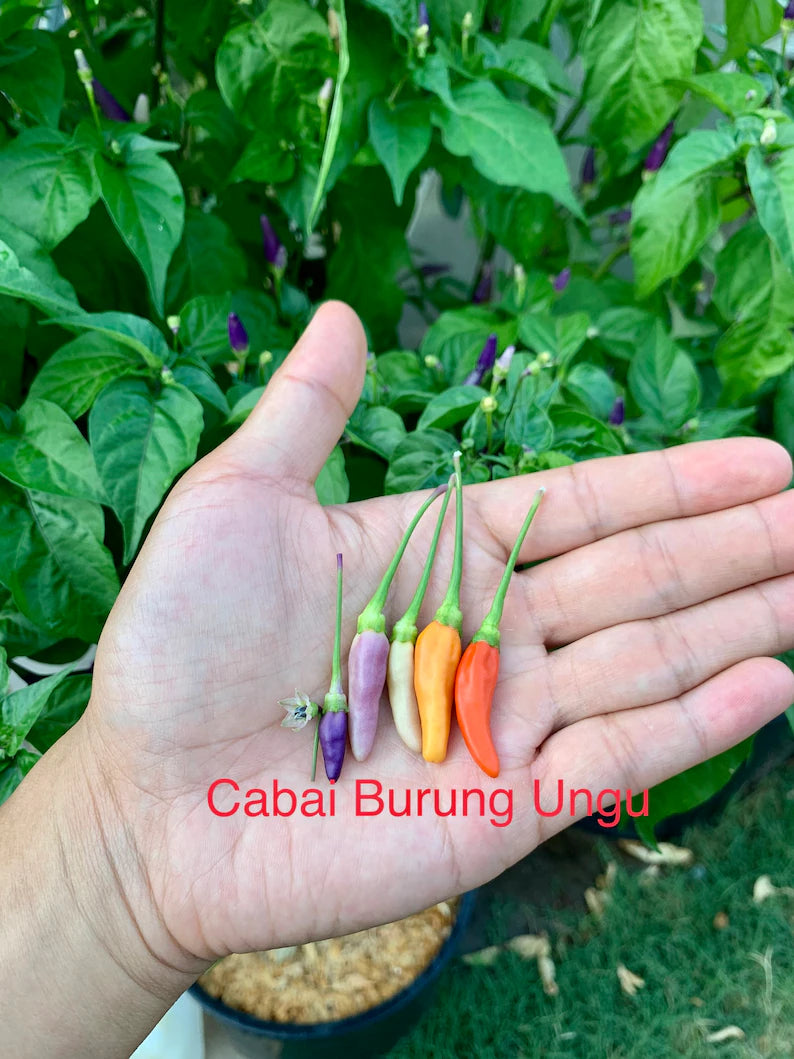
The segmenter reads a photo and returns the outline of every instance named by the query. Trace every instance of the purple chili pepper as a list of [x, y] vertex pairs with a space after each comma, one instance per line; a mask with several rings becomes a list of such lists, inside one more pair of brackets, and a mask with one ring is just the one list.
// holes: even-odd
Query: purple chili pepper
[[227, 321], [229, 342], [232, 349], [235, 353], [244, 353], [248, 352], [249, 346], [249, 340], [247, 332], [238, 315], [233, 312], [229, 312]]
[[386, 680], [389, 650], [389, 640], [385, 632], [385, 620], [383, 612], [391, 582], [413, 531], [425, 512], [435, 499], [447, 490], [447, 483], [436, 488], [424, 502], [407, 527], [397, 551], [373, 596], [359, 616], [357, 624], [357, 634], [352, 643], [348, 659], [350, 739], [353, 754], [357, 761], [364, 761], [371, 752], [377, 728], [380, 702]]
[[789, 0], [784, 12], [784, 20], [794, 21], [794, 0]]
[[674, 125], [671, 120], [666, 126], [653, 145], [644, 163], [644, 173], [652, 173], [658, 171], [667, 157], [673, 133]]
[[486, 262], [483, 267], [480, 279], [472, 296], [472, 304], [481, 304], [489, 302], [492, 296], [493, 282], [493, 267], [490, 262]]
[[418, 7], [417, 24], [418, 28], [430, 30], [430, 23], [428, 9], [425, 0], [420, 0]]
[[552, 284], [555, 292], [560, 293], [564, 291], [570, 282], [572, 271], [570, 267], [566, 266], [553, 280]]
[[631, 208], [625, 208], [611, 213], [610, 212], [609, 219], [610, 224], [614, 226], [629, 223], [632, 219], [632, 212]]
[[496, 360], [497, 348], [497, 335], [491, 332], [479, 356], [474, 369], [467, 375], [463, 382], [463, 385], [479, 385], [482, 381], [487, 371], [491, 370]]
[[277, 269], [282, 270], [286, 267], [287, 261], [286, 249], [281, 243], [267, 215], [261, 213], [260, 222], [262, 231], [264, 255], [268, 263]]
[[345, 755], [348, 724], [348, 712], [341, 710], [323, 713], [319, 723], [319, 736], [327, 778], [331, 781], [339, 780]]
[[595, 149], [591, 146], [585, 154], [582, 168], [581, 179], [582, 186], [591, 186], [595, 184], [596, 180]]
[[95, 99], [105, 116], [110, 119], [121, 122], [127, 122], [131, 121], [131, 116], [109, 91], [94, 77], [91, 82]]
[[623, 424], [625, 417], [625, 402], [623, 396], [618, 396], [615, 401], [608, 419], [609, 424], [618, 426]]
[[377, 727], [380, 702], [386, 681], [389, 646], [389, 639], [384, 632], [377, 632], [372, 629], [365, 629], [356, 635], [352, 643], [348, 659], [348, 670], [350, 713], [350, 741], [353, 754], [357, 761], [364, 761], [369, 755], [373, 746]]
[[348, 708], [347, 701], [342, 689], [341, 676], [341, 632], [342, 610], [342, 553], [337, 555], [337, 587], [335, 632], [331, 682], [329, 690], [324, 699], [323, 712], [318, 729], [318, 736], [322, 751], [327, 776], [329, 780], [336, 781], [339, 777], [344, 759], [348, 721]]

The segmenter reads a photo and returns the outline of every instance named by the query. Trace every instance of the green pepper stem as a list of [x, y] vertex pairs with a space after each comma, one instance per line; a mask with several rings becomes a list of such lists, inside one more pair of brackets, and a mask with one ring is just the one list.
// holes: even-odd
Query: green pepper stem
[[343, 579], [343, 560], [342, 553], [337, 553], [337, 586], [335, 632], [331, 682], [329, 694], [342, 694], [341, 671], [341, 638]]
[[447, 490], [447, 485], [443, 484], [435, 489], [421, 506], [407, 527], [400, 544], [375, 593], [370, 601], [359, 616], [356, 630], [360, 633], [370, 630], [380, 633], [385, 631], [385, 619], [383, 613], [388, 592], [399, 563], [415, 528], [428, 508], [441, 494]]
[[418, 634], [417, 619], [427, 589], [442, 527], [455, 479], [453, 475], [449, 482], [444, 497], [421, 578], [411, 602], [403, 617], [394, 625], [391, 638], [393, 642], [407, 642], [414, 643]]
[[443, 602], [436, 612], [434, 620], [460, 631], [462, 623], [462, 614], [460, 606], [460, 593], [462, 573], [463, 533], [463, 513], [462, 480], [460, 463], [461, 451], [456, 451], [453, 456], [455, 472], [456, 498], [456, 521], [455, 544], [452, 569], [448, 589]]
[[311, 782], [315, 783], [319, 741], [319, 735], [320, 715], [316, 719], [314, 739], [313, 742], [312, 761]]
[[509, 583], [517, 561], [520, 550], [528, 530], [545, 492], [545, 488], [540, 488], [536, 493], [532, 504], [523, 523], [509, 557], [491, 607], [481, 626], [472, 638], [472, 642], [484, 641], [497, 648], [500, 644], [500, 638], [499, 625], [501, 621], [504, 604]]

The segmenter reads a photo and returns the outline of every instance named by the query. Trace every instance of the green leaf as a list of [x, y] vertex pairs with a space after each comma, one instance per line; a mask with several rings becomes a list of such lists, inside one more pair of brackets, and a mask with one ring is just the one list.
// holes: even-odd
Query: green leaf
[[617, 395], [614, 380], [601, 368], [591, 363], [579, 363], [572, 368], [565, 381], [565, 388], [585, 405], [589, 412], [598, 418], [606, 420], [610, 415]]
[[248, 180], [269, 184], [281, 183], [290, 179], [295, 171], [295, 156], [289, 148], [289, 144], [280, 136], [278, 130], [271, 128], [256, 130], [229, 176], [230, 183]]
[[[558, 91], [569, 93], [573, 91], [571, 82], [563, 66], [553, 53], [537, 44], [526, 40], [510, 39], [501, 44], [489, 47], [484, 53], [484, 66], [489, 73], [506, 75], [527, 84], [556, 99]], [[480, 41], [481, 48], [484, 37]]]
[[[634, 822], [640, 837], [650, 844], [655, 845], [655, 828], [662, 821], [670, 816], [686, 812], [707, 801], [725, 786], [742, 763], [747, 759], [752, 749], [753, 736], [731, 749], [685, 771], [652, 788], [648, 793], [648, 815], [634, 818]], [[642, 809], [642, 795], [633, 798], [634, 806], [637, 810]]]
[[185, 206], [181, 183], [173, 169], [158, 153], [140, 148], [136, 141], [130, 141], [121, 159], [111, 161], [103, 156], [97, 156], [95, 164], [102, 198], [119, 233], [143, 270], [155, 308], [162, 317], [165, 310], [165, 283], [169, 263], [183, 233]]
[[473, 413], [487, 393], [482, 387], [474, 385], [462, 385], [451, 387], [434, 397], [426, 406], [419, 419], [416, 429], [421, 431], [431, 428], [443, 430], [467, 419]]
[[703, 15], [698, 0], [618, 0], [602, 7], [602, 14], [585, 36], [583, 54], [586, 73], [584, 92], [596, 137], [610, 148], [616, 159], [646, 147], [661, 131], [679, 104], [680, 90], [669, 83], [671, 79], [683, 78], [693, 72], [697, 50], [703, 34]]
[[771, 155], [765, 155], [759, 147], [750, 148], [746, 159], [748, 180], [760, 222], [776, 246], [788, 271], [794, 274], [794, 148]]
[[39, 759], [41, 755], [27, 750], [20, 750], [13, 759], [2, 769], [0, 763], [0, 806], [10, 796], [25, 776]]
[[214, 378], [209, 368], [198, 358], [183, 357], [176, 361], [172, 369], [174, 380], [188, 389], [208, 407], [217, 410], [225, 419], [229, 416], [230, 410], [227, 398]]
[[320, 504], [325, 505], [342, 504], [346, 503], [349, 497], [350, 487], [345, 468], [345, 461], [343, 452], [340, 446], [336, 446], [330, 455], [320, 472], [315, 483], [315, 489]]
[[598, 341], [611, 356], [627, 361], [632, 358], [637, 348], [646, 342], [655, 330], [659, 318], [646, 311], [632, 306], [618, 306], [607, 309], [597, 317]]
[[725, 0], [726, 40], [726, 49], [725, 58], [733, 58], [743, 55], [750, 45], [760, 46], [776, 34], [780, 27], [782, 12], [777, 0]]
[[228, 315], [231, 310], [231, 298], [229, 293], [219, 295], [204, 295], [191, 299], [183, 308], [180, 314], [180, 323], [179, 338], [184, 349], [193, 355], [199, 356], [211, 363], [229, 358], [230, 350], [228, 334]]
[[85, 313], [77, 309], [69, 314], [56, 315], [52, 321], [69, 330], [93, 332], [106, 337], [133, 351], [140, 357], [141, 365], [155, 370], [158, 374], [165, 363], [173, 357], [161, 332], [151, 321], [131, 314], [112, 311], [100, 313]]
[[382, 99], [374, 99], [370, 105], [368, 116], [370, 139], [377, 155], [387, 172], [393, 188], [395, 201], [398, 205], [402, 203], [406, 182], [429, 148], [432, 136], [432, 129], [427, 108], [422, 102], [413, 102], [391, 107]]
[[538, 111], [507, 99], [491, 82], [474, 82], [453, 91], [451, 107], [440, 107], [433, 118], [441, 128], [444, 145], [452, 154], [470, 158], [475, 167], [482, 175], [500, 185], [520, 187], [530, 191], [547, 193], [577, 216], [581, 216], [581, 210], [573, 194], [563, 156], [548, 122]]
[[102, 543], [104, 520], [101, 505], [92, 502], [31, 491], [22, 492], [0, 480], [0, 502], [6, 534], [6, 547], [0, 546], [0, 581], [8, 587], [20, 612], [36, 626], [57, 638], [75, 637], [89, 643], [96, 643], [103, 623], [119, 592], [119, 584], [111, 555]]
[[24, 300], [49, 315], [64, 313], [83, 313], [76, 301], [68, 298], [43, 281], [32, 271], [21, 264], [17, 255], [7, 242], [0, 240], [0, 293]]
[[441, 361], [447, 380], [452, 384], [460, 383], [474, 367], [478, 357], [490, 333], [496, 333], [499, 351], [516, 340], [516, 324], [514, 320], [504, 321], [494, 312], [478, 306], [472, 306], [443, 312], [426, 332], [422, 340], [420, 351], [422, 357], [435, 356]]
[[[16, 105], [23, 112], [41, 124], [57, 128], [64, 97], [64, 71], [59, 51], [53, 34], [40, 30], [23, 30], [0, 47], [0, 65], [3, 69], [2, 78], [2, 90]], [[14, 51], [19, 53], [19, 58], [14, 62]]]
[[520, 382], [510, 411], [505, 422], [505, 452], [513, 458], [521, 457], [526, 449], [531, 449], [538, 453], [542, 453], [551, 448], [554, 442], [554, 428], [547, 412], [536, 404], [535, 389], [529, 378], [524, 378]]
[[447, 481], [452, 469], [452, 454], [458, 449], [458, 441], [453, 435], [434, 429], [410, 433], [394, 450], [385, 481], [385, 490], [388, 495], [426, 488], [432, 488]]
[[721, 217], [718, 190], [719, 169], [728, 165], [738, 151], [735, 140], [729, 132], [721, 130], [696, 130], [676, 144], [659, 172], [645, 183], [636, 196], [632, 210], [632, 256], [634, 263], [638, 297], [645, 298], [666, 279], [677, 276], [698, 253], [720, 224]]
[[565, 366], [578, 352], [586, 341], [591, 322], [589, 316], [583, 312], [554, 317], [541, 313], [531, 312], [523, 314], [519, 320], [519, 336], [522, 342], [537, 353], [550, 351], [557, 365]]
[[726, 399], [735, 401], [751, 394], [766, 380], [782, 373], [794, 362], [794, 343], [789, 330], [794, 323], [794, 278], [783, 264], [779, 254], [756, 219], [735, 233], [717, 257], [715, 267], [717, 277], [713, 293], [714, 304], [729, 325], [714, 349], [714, 361], [725, 388]]
[[[0, 586], [0, 644], [3, 644], [9, 657], [21, 656], [30, 657], [53, 644], [56, 637], [34, 626], [19, 610], [9, 589]], [[0, 506], [0, 513], [4, 513], [4, 509]], [[0, 558], [0, 568], [4, 564]]]
[[774, 436], [794, 457], [794, 372], [790, 372], [782, 378], [776, 393], [774, 407]]
[[89, 409], [100, 392], [108, 383], [121, 376], [146, 371], [146, 365], [129, 347], [100, 332], [89, 332], [62, 346], [43, 366], [33, 380], [30, 390], [30, 397], [53, 402], [61, 407], [72, 419], [76, 419]]
[[332, 72], [333, 56], [327, 26], [322, 16], [303, 0], [272, 0], [256, 19], [236, 26], [227, 33], [216, 55], [216, 78], [223, 98], [239, 119], [254, 129], [276, 123], [284, 125], [284, 113], [295, 114], [298, 101], [303, 94], [316, 96], [325, 76]]
[[622, 454], [623, 448], [619, 437], [613, 429], [593, 417], [574, 409], [552, 408], [550, 416], [554, 430], [554, 449], [578, 461], [610, 455]]
[[0, 204], [0, 213], [23, 228], [45, 249], [53, 249], [80, 223], [85, 219], [98, 196], [97, 184], [90, 158], [56, 130], [40, 127], [23, 131], [0, 155], [0, 185], [4, 189]]
[[643, 413], [663, 430], [670, 434], [679, 428], [696, 412], [700, 398], [700, 383], [696, 368], [690, 357], [676, 346], [666, 333], [662, 325], [658, 324], [652, 339], [634, 355], [629, 371], [628, 380], [630, 392]]
[[154, 393], [144, 380], [125, 378], [112, 383], [102, 391], [92, 409], [89, 418], [89, 437], [100, 477], [104, 484], [111, 506], [121, 522], [124, 533], [124, 562], [129, 563], [134, 556], [147, 522], [178, 474], [194, 462], [203, 423], [202, 403], [188, 390], [177, 383], [163, 386], [159, 393]]
[[91, 674], [81, 673], [68, 676], [51, 692], [42, 711], [27, 736], [29, 742], [43, 754], [67, 731], [75, 724], [84, 711], [90, 696], [92, 681]]
[[488, 10], [492, 17], [499, 18], [502, 24], [502, 33], [508, 38], [519, 38], [532, 23], [539, 19], [547, 4], [547, 0], [493, 0], [488, 6]]
[[395, 448], [406, 437], [406, 429], [401, 416], [391, 409], [383, 407], [365, 407], [359, 403], [346, 426], [346, 433], [352, 441], [376, 453], [388, 462]]
[[395, 31], [406, 39], [412, 39], [416, 22], [416, 7], [412, 0], [365, 0], [367, 6], [379, 11], [389, 19]]
[[168, 276], [167, 301], [169, 307], [180, 308], [190, 299], [202, 296], [219, 296], [225, 292], [232, 292], [245, 285], [247, 273], [247, 263], [244, 254], [228, 226], [219, 217], [196, 210], [188, 210], [182, 239], [174, 254]]
[[65, 411], [50, 401], [30, 397], [6, 426], [0, 421], [0, 475], [22, 487], [62, 496], [101, 501], [105, 499], [89, 447], [82, 435]]
[[0, 750], [10, 757], [15, 755], [46, 705], [50, 696], [69, 674], [72, 667], [69, 666], [52, 675], [11, 693], [5, 696], [0, 707]]
[[333, 99], [316, 186], [309, 211], [305, 234], [310, 235], [316, 223], [324, 198], [330, 170], [333, 163], [342, 123], [344, 104], [343, 86], [350, 68], [350, 57], [344, 0], [330, 0], [329, 8], [336, 13], [338, 32], [338, 40], [337, 44], [339, 56]]
[[681, 85], [707, 100], [731, 117], [756, 110], [762, 105], [768, 93], [760, 81], [750, 75], [737, 71], [731, 72], [715, 71], [691, 76], [680, 81]]
[[233, 403], [231, 410], [226, 422], [226, 426], [231, 427], [236, 427], [242, 424], [247, 418], [264, 392], [266, 386], [258, 386], [252, 388]]
[[473, 32], [477, 31], [480, 27], [486, 0], [427, 0], [431, 31], [440, 32], [447, 41], [456, 42], [460, 39], [462, 22], [467, 12], [471, 14], [473, 22]]
[[9, 677], [9, 671], [7, 661], [7, 653], [5, 647], [0, 646], [0, 696], [4, 695], [8, 687]]

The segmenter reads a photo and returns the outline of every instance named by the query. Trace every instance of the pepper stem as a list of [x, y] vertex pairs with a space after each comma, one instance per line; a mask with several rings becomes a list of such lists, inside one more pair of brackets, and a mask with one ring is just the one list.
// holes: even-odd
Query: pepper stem
[[431, 504], [448, 488], [446, 483], [437, 487], [421, 506], [407, 527], [396, 553], [385, 573], [375, 593], [370, 601], [359, 616], [357, 624], [358, 633], [370, 630], [380, 633], [385, 631], [385, 619], [383, 613], [389, 589], [397, 568], [413, 532], [422, 517]]
[[342, 693], [341, 672], [341, 635], [342, 613], [342, 592], [343, 560], [342, 553], [337, 553], [337, 586], [335, 632], [331, 682], [328, 694], [337, 695]]
[[497, 648], [500, 644], [499, 624], [500, 624], [507, 591], [511, 577], [518, 559], [519, 552], [531, 523], [545, 493], [545, 488], [541, 487], [536, 493], [532, 504], [523, 523], [509, 557], [491, 607], [486, 617], [478, 630], [472, 638], [472, 642], [484, 641]]
[[421, 578], [411, 602], [403, 617], [394, 625], [391, 638], [393, 642], [415, 642], [418, 630], [416, 622], [427, 589], [444, 519], [455, 480], [453, 475], [449, 482], [444, 497]]
[[452, 570], [448, 589], [443, 602], [436, 612], [434, 620], [442, 624], [460, 631], [462, 623], [462, 614], [460, 606], [460, 593], [462, 573], [463, 533], [463, 513], [462, 482], [460, 462], [461, 452], [457, 450], [453, 456], [455, 472], [456, 502], [456, 520], [455, 543]]
[[316, 769], [318, 753], [320, 731], [319, 727], [320, 723], [320, 715], [318, 715], [316, 719], [315, 731], [313, 743], [312, 760], [311, 782], [314, 783], [316, 776]]

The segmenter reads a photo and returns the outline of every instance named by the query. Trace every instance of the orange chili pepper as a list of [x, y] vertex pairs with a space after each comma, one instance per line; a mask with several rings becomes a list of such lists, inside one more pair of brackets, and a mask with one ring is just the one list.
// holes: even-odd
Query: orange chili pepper
[[447, 593], [432, 622], [421, 631], [416, 642], [414, 656], [414, 684], [422, 731], [422, 754], [426, 761], [442, 762], [446, 757], [453, 704], [455, 676], [461, 653], [460, 631], [462, 620], [460, 605], [460, 591], [462, 568], [463, 518], [460, 452], [454, 454], [456, 498], [456, 534], [452, 570]]
[[463, 654], [455, 676], [454, 697], [457, 720], [470, 754], [479, 767], [488, 775], [495, 778], [499, 775], [500, 765], [490, 730], [490, 719], [493, 698], [498, 679], [500, 656], [500, 635], [499, 628], [507, 589], [524, 539], [545, 491], [541, 488], [536, 494], [510, 555], [490, 610], [482, 624]]

